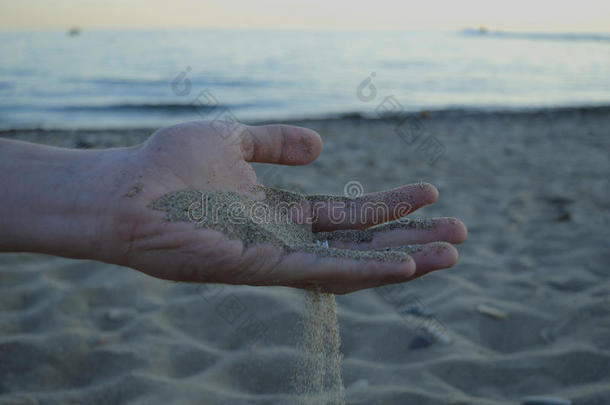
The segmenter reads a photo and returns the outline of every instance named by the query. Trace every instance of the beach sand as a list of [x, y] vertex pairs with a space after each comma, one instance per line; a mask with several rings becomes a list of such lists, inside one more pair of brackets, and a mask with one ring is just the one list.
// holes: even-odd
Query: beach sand
[[[469, 225], [469, 240], [460, 247], [460, 263], [451, 270], [433, 273], [407, 284], [369, 290], [337, 297], [343, 361], [341, 373], [348, 404], [518, 404], [524, 395], [551, 395], [571, 399], [578, 405], [606, 404], [610, 395], [610, 190], [607, 179], [610, 172], [610, 108], [593, 108], [504, 113], [449, 111], [413, 115], [417, 132], [396, 134], [394, 120], [374, 120], [351, 117], [289, 122], [318, 130], [325, 145], [320, 159], [306, 167], [255, 166], [263, 184], [302, 193], [343, 194], [347, 182], [360, 181], [366, 193], [422, 180], [438, 186], [440, 201], [415, 213], [414, 217], [455, 216]], [[306, 292], [288, 288], [172, 283], [117, 266], [31, 254], [1, 254], [0, 259], [0, 404], [298, 404], [294, 383], [306, 304]], [[56, 145], [86, 148], [128, 145], [142, 141], [153, 131], [143, 130], [34, 131], [4, 131], [0, 136]]]

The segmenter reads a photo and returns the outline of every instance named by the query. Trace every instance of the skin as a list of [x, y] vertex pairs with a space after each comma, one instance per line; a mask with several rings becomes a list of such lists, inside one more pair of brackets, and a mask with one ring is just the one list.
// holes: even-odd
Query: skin
[[[231, 127], [214, 122], [196, 121], [165, 128], [156, 132], [144, 143], [133, 147], [99, 150], [80, 150], [59, 148], [0, 139], [0, 186], [4, 193], [0, 208], [0, 252], [37, 252], [73, 258], [97, 260], [133, 268], [152, 276], [169, 280], [258, 285], [278, 285], [306, 288], [317, 285], [327, 292], [345, 293], [390, 283], [410, 281], [431, 271], [453, 266], [459, 257], [453, 245], [466, 239], [467, 229], [459, 220], [451, 218], [431, 218], [429, 229], [394, 226], [376, 231], [371, 239], [358, 242], [330, 238], [330, 247], [361, 250], [414, 245], [403, 262], [386, 262], [319, 257], [311, 253], [295, 252], [288, 254], [271, 245], [256, 245], [245, 248], [240, 240], [231, 240], [215, 230], [195, 229], [194, 224], [165, 221], [165, 213], [149, 208], [150, 202], [167, 193], [188, 189], [234, 191], [259, 199], [265, 196], [251, 191], [257, 180], [250, 161], [287, 165], [305, 165], [316, 159], [322, 148], [320, 136], [312, 130], [284, 125], [253, 126], [237, 125]], [[332, 207], [338, 200], [327, 196], [313, 196], [301, 208], [312, 232], [360, 229], [377, 224], [348, 214], [343, 222], [332, 221], [322, 210], [312, 211], [312, 205]], [[378, 201], [391, 205], [406, 201], [413, 211], [436, 200], [439, 192], [432, 185], [419, 183], [361, 197], [356, 202]]]

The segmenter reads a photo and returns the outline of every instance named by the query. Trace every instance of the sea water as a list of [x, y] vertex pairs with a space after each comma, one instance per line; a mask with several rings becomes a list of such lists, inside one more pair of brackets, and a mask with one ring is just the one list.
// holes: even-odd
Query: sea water
[[64, 31], [0, 32], [0, 128], [37, 127], [157, 127], [187, 120], [226, 118], [248, 121], [351, 114], [375, 116], [386, 98], [391, 97], [396, 110], [409, 111], [452, 108], [517, 109], [537, 107], [610, 104], [610, 35], [535, 34], [464, 31], [430, 32], [391, 31], [219, 30], [180, 31], [91, 31], [84, 28], [80, 35], [70, 36]]

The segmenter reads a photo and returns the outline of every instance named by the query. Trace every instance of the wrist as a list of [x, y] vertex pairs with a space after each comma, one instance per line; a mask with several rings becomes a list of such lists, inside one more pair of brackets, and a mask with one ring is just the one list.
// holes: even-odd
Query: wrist
[[77, 226], [78, 232], [85, 232], [87, 243], [82, 246], [78, 254], [81, 258], [98, 260], [115, 264], [123, 264], [123, 258], [129, 241], [123, 239], [117, 229], [121, 226], [131, 226], [120, 221], [127, 219], [119, 213], [125, 201], [137, 193], [141, 172], [138, 167], [138, 153], [140, 146], [135, 147], [99, 150], [94, 158], [87, 165], [80, 177], [81, 185], [76, 192], [80, 197], [80, 202], [77, 206], [76, 217], [84, 218], [91, 228], [89, 231], [84, 231], [81, 226]]

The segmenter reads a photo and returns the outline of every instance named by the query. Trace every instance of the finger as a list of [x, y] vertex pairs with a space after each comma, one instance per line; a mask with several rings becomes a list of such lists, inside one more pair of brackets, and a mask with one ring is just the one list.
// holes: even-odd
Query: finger
[[362, 252], [334, 249], [330, 248], [323, 252], [319, 250], [303, 251], [286, 254], [274, 269], [274, 277], [280, 280], [279, 284], [303, 288], [315, 286], [323, 287], [334, 283], [349, 284], [366, 282], [372, 285], [380, 285], [407, 280], [415, 274], [415, 261], [404, 252]]
[[363, 230], [342, 230], [331, 232], [320, 232], [313, 235], [318, 240], [327, 240], [332, 248], [364, 250], [415, 244], [423, 244], [438, 241], [443, 241], [455, 244], [465, 241], [467, 234], [466, 226], [460, 221], [454, 218], [415, 219], [403, 218], [402, 219]]
[[416, 264], [416, 273], [410, 278], [412, 279], [423, 276], [429, 272], [452, 267], [458, 262], [459, 255], [457, 249], [451, 244], [444, 242], [434, 242], [429, 244], [409, 246], [389, 248], [390, 251], [400, 251], [409, 254], [414, 260]]
[[301, 165], [310, 163], [317, 158], [321, 151], [322, 147], [321, 137], [314, 131], [306, 128], [286, 125], [276, 124], [274, 125], [250, 126], [245, 126], [245, 130], [241, 132], [241, 143], [244, 159], [250, 162], [273, 163], [287, 165]]
[[[416, 264], [416, 272], [411, 276], [406, 279], [389, 279], [385, 284], [373, 283], [368, 280], [359, 282], [347, 282], [331, 283], [322, 287], [322, 291], [338, 294], [343, 294], [352, 292], [363, 289], [377, 287], [381, 285], [399, 282], [408, 282], [434, 271], [452, 267], [458, 262], [458, 252], [451, 244], [440, 242], [436, 242], [423, 245], [415, 246], [406, 246], [393, 248], [388, 251], [401, 251], [409, 254], [414, 260]], [[388, 248], [381, 250], [387, 252]]]
[[361, 229], [400, 218], [416, 210], [422, 206], [432, 203], [438, 198], [438, 190], [429, 183], [417, 183], [354, 198], [318, 195], [307, 196], [312, 212], [312, 228], [314, 232], [344, 229]]

